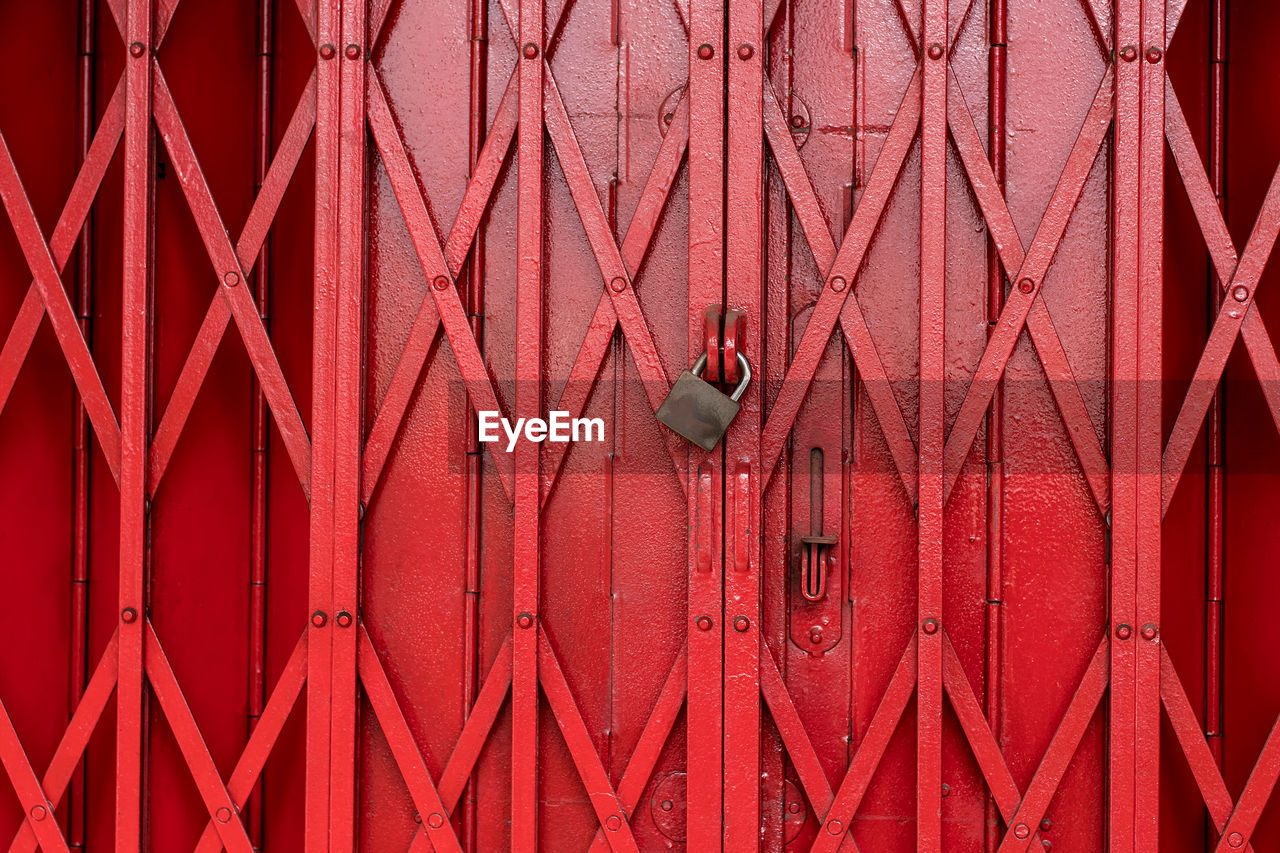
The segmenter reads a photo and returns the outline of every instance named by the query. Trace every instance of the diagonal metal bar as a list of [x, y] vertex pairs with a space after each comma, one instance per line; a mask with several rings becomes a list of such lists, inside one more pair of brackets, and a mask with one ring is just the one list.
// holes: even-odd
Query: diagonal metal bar
[[[304, 629], [265, 706], [227, 782], [228, 793], [238, 808], [243, 808], [257, 782], [268, 758], [296, 704], [306, 680], [307, 654], [307, 633]], [[196, 846], [196, 853], [217, 853], [223, 848], [215, 821], [210, 820]]]
[[[424, 197], [420, 189], [379, 79], [371, 70], [367, 74], [367, 108], [368, 122], [421, 265], [430, 282], [428, 288], [437, 315], [448, 339], [469, 396], [476, 410], [500, 411], [497, 395], [461, 302], [456, 285], [445, 259]], [[493, 453], [493, 457], [505, 490], [510, 498], [514, 485], [514, 468], [510, 456]], [[378, 441], [374, 443], [375, 452], [381, 459], [377, 469], [369, 472], [376, 477], [380, 473], [391, 443], [381, 439], [382, 433], [377, 433]], [[393, 413], [392, 422], [398, 426], [405, 415], [403, 410]], [[407, 408], [408, 397], [402, 399]]]
[[820, 817], [821, 830], [810, 853], [831, 853], [852, 843], [851, 824], [869, 784], [914, 692], [917, 678], [917, 635], [913, 633], [905, 648], [893, 675], [833, 799], [831, 807]]
[[[1249, 294], [1245, 308], [1236, 297], [1238, 287], [1252, 291], [1274, 243], [1274, 232], [1264, 249], [1257, 245], [1258, 240], [1267, 241], [1267, 234], [1260, 234], [1264, 216], [1276, 217], [1280, 212], [1276, 206], [1280, 169], [1276, 173], [1245, 251], [1248, 258], [1251, 246], [1264, 257], [1252, 261], [1255, 267], [1252, 273], [1243, 267], [1208, 179], [1176, 93], [1171, 84], [1166, 83], [1166, 139], [1224, 292], [1223, 304], [1166, 446], [1164, 457], [1163, 511], [1167, 512], [1229, 355], [1234, 345], [1234, 334], [1219, 333], [1219, 321], [1230, 311], [1245, 314], [1237, 331], [1243, 338], [1273, 421], [1280, 431], [1280, 362], [1262, 317]], [[1222, 363], [1218, 365], [1204, 361], [1212, 346]], [[1254, 276], [1252, 285], [1248, 280], [1236, 281], [1243, 273]]]
[[[155, 495], [231, 317], [230, 303], [218, 292], [212, 300], [181, 370], [152, 440], [149, 458], [148, 486], [150, 495]], [[315, 77], [314, 72], [295, 109], [259, 191], [235, 248], [235, 254], [240, 266], [247, 270], [254, 265], [315, 125]]]
[[[1162, 644], [1160, 691], [1161, 699], [1170, 723], [1198, 787], [1216, 831], [1225, 838], [1225, 829], [1234, 808], [1234, 803], [1187, 696], [1179, 676], [1166, 649]], [[1242, 847], [1248, 853], [1253, 853], [1251, 844], [1246, 841]]]
[[768, 484], [838, 318], [908, 496], [915, 500], [916, 450], [852, 285], [864, 260], [919, 127], [921, 74], [918, 68], [902, 100], [861, 199], [837, 251], [815, 191], [797, 151], [772, 87], [767, 87], [764, 100], [766, 136], [817, 267], [828, 278], [785, 374], [781, 390], [766, 421], [761, 441], [764, 486]]
[[[73, 713], [42, 779], [42, 787], [48, 800], [55, 805], [60, 802], [111, 697], [115, 689], [119, 662], [118, 645], [118, 633], [113, 633]], [[9, 849], [13, 853], [34, 853], [40, 842], [33, 827], [30, 813], [27, 813]]]
[[398, 703], [385, 671], [362, 623], [359, 628], [358, 665], [360, 680], [416, 808], [422, 817], [429, 840], [437, 851], [461, 851], [461, 847], [450, 823], [446, 818], [447, 812]]
[[253, 849], [238, 811], [219, 774], [185, 697], [149, 619], [145, 627], [145, 669], [159, 705], [164, 714], [210, 817], [214, 822], [221, 842], [229, 853], [252, 853]]
[[830, 809], [834, 796], [830, 783], [785, 684], [768, 643], [762, 641], [760, 656], [760, 688], [788, 755], [806, 796], [817, 814], [824, 814]]
[[566, 681], [557, 656], [549, 642], [545, 631], [539, 631], [539, 680], [601, 826], [606, 829], [606, 837], [612, 851], [639, 851], [629, 823], [629, 815], [615, 791], [592, 743], [591, 737]]
[[[661, 752], [666, 743], [686, 698], [688, 661], [686, 645], [678, 654], [651, 713], [643, 729], [617, 789], [617, 795], [626, 813], [633, 814], [648, 783]], [[603, 853], [609, 846], [605, 829], [599, 828], [588, 853]]]
[[[681, 97], [671, 124], [662, 142], [621, 245], [621, 257], [631, 280], [639, 272], [687, 150], [688, 138], [688, 92]], [[581, 416], [597, 379], [603, 359], [617, 325], [617, 315], [611, 298], [606, 291], [600, 298], [572, 366], [557, 408], [569, 412], [571, 417]], [[544, 505], [550, 496], [569, 446], [565, 444], [551, 444], [546, 451], [543, 496]], [[687, 490], [687, 477], [682, 474], [678, 479]], [[684, 471], [684, 461], [681, 457], [676, 471]]]
[[1280, 778], [1280, 717], [1273, 724], [1231, 816], [1221, 834], [1214, 853], [1228, 853], [1242, 846], [1232, 841], [1236, 834], [1246, 840], [1250, 838]]
[[69, 851], [68, 845], [54, 816], [54, 804], [49, 800], [38, 779], [18, 735], [5, 705], [0, 700], [0, 762], [15, 792], [24, 813], [32, 818], [29, 822], [42, 849], [46, 851]]
[[118, 421], [86, 343], [60, 275], [59, 267], [43, 235], [4, 135], [0, 132], [0, 198], [7, 213], [55, 334], [109, 466], [118, 483], [121, 439]]
[[[1078, 686], [1059, 725], [1052, 738], [1014, 815], [1008, 822], [1009, 827], [1039, 826], [1071, 760], [1076, 753], [1085, 730], [1093, 717], [1106, 690], [1110, 674], [1109, 641], [1105, 636], [1101, 641]], [[1006, 833], [998, 853], [1026, 852], [1030, 846], [1032, 837], [1019, 838], [1011, 831]]]
[[[1026, 321], [1060, 414], [1100, 511], [1105, 515], [1109, 507], [1109, 464], [1046, 303], [1042, 298], [1032, 302]], [[1021, 281], [1026, 254], [1004, 197], [983, 148], [972, 112], [965, 101], [958, 80], [950, 74], [951, 96], [948, 100], [949, 124], [951, 135], [1005, 269], [1017, 281]]]
[[295, 402], [248, 287], [239, 285], [248, 278], [225, 227], [158, 62], [154, 66], [153, 83], [154, 117], [214, 270], [221, 282], [218, 293], [226, 300], [275, 421], [304, 493], [309, 499], [310, 463], [310, 443]]
[[[954, 485], [987, 411], [991, 399], [1034, 304], [1042, 298], [1040, 290], [1044, 276], [1060, 243], [1110, 125], [1114, 105], [1112, 97], [1113, 69], [1109, 67], [1103, 78], [1029, 249], [1020, 265], [1009, 269], [1015, 285], [1011, 290], [997, 324], [992, 333], [947, 439], [945, 458], [944, 502]], [[1091, 456], [1084, 423], [1077, 423], [1072, 431], [1073, 442], [1087, 449], [1080, 459], [1086, 464]], [[1050, 383], [1054, 387], [1067, 391], [1076, 383], [1069, 381]], [[1091, 477], [1106, 475], [1104, 467], [1094, 472], [1086, 471]], [[1014, 250], [1016, 243], [1001, 246], [1001, 253]], [[1099, 487], [1090, 480], [1097, 498]], [[1047, 327], [1041, 340], [1049, 337]]]

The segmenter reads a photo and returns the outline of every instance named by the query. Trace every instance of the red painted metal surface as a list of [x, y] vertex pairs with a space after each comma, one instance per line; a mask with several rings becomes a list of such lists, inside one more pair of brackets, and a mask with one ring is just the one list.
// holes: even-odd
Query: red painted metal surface
[[[0, 654], [0, 831], [15, 850], [459, 850], [1268, 851], [1280, 846], [1280, 657], [1274, 655], [1280, 456], [1280, 362], [1268, 327], [1270, 258], [1280, 230], [1280, 138], [1272, 4], [1182, 0], [59, 0], [0, 4], [8, 44], [0, 100], [0, 486], [8, 640]], [[740, 413], [714, 452], [689, 445], [654, 419], [674, 378], [706, 352], [709, 379], [735, 383], [739, 353], [753, 368]], [[484, 443], [476, 412], [534, 419], [554, 410], [603, 419], [604, 441]]]

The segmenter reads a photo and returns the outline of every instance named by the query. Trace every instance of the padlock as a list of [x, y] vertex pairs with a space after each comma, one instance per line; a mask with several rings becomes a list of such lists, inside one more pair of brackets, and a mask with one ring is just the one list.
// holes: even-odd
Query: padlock
[[707, 451], [714, 449], [741, 408], [739, 401], [746, 390], [751, 377], [750, 365], [740, 351], [736, 357], [740, 379], [731, 395], [725, 394], [701, 378], [707, 364], [707, 357], [705, 353], [700, 356], [691, 369], [683, 371], [656, 413], [657, 418], [676, 433]]

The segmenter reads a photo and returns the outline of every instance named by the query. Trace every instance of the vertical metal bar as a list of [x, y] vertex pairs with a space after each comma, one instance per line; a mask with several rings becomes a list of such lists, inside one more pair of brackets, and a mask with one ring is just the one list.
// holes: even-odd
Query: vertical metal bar
[[[710, 851], [722, 849], [723, 722], [723, 648], [724, 636], [722, 520], [723, 468], [721, 453], [691, 449], [688, 462], [689, 528], [687, 762], [687, 844], [690, 850]], [[725, 165], [725, 0], [690, 0], [689, 89], [689, 207], [688, 358], [691, 363], [705, 348], [704, 308], [722, 300], [724, 283], [724, 237], [723, 220]]]
[[[518, 182], [517, 199], [516, 417], [533, 418], [541, 415], [543, 239], [543, 96], [544, 0], [520, 0], [518, 29], [521, 55], [519, 70]], [[515, 448], [514, 530], [514, 578], [512, 716], [513, 720], [512, 785], [512, 849], [535, 851], [537, 842], [538, 653], [540, 562], [540, 444], [524, 440]]]
[[[1218, 766], [1222, 767], [1223, 657], [1222, 631], [1223, 623], [1224, 543], [1223, 537], [1225, 512], [1223, 439], [1224, 425], [1223, 393], [1220, 385], [1216, 390], [1207, 415], [1206, 436], [1207, 492], [1205, 691], [1205, 728], [1209, 747]], [[1209, 136], [1209, 178], [1221, 211], [1226, 214], [1225, 156], [1226, 134], [1227, 0], [1213, 0], [1210, 25]], [[1222, 302], [1222, 286], [1213, 264], [1208, 263], [1208, 323], [1210, 328]]]
[[[266, 401], [254, 373], [251, 381], [252, 417], [252, 460], [250, 561], [249, 712], [248, 727], [250, 736], [263, 713], [266, 701], [265, 667], [266, 661], [265, 620], [266, 609], [267, 465], [269, 427]], [[259, 0], [257, 42], [258, 77], [256, 93], [255, 161], [254, 165], [255, 197], [260, 190], [270, 165], [272, 153], [274, 20], [272, 0]], [[269, 332], [270, 236], [267, 236], [255, 264], [253, 286], [258, 311]], [[248, 800], [244, 810], [250, 841], [256, 848], [262, 846], [262, 787], [259, 779]]]
[[[985, 663], [985, 710], [988, 725], [997, 742], [1001, 739], [1001, 716], [1003, 600], [1003, 493], [1005, 471], [1003, 461], [1003, 375], [993, 393], [988, 413], [986, 439], [987, 475], [987, 528], [986, 557], [987, 569]], [[993, 173], [1000, 191], [1004, 192], [1006, 173], [1006, 100], [1007, 0], [990, 0], [989, 11], [990, 40], [988, 78], [989, 150]], [[988, 293], [987, 298], [988, 338], [994, 330], [1004, 306], [1005, 279], [996, 243], [989, 236], [987, 250]], [[1001, 813], [993, 796], [989, 792], [986, 801], [985, 843], [988, 853], [997, 850], [1001, 839]]]
[[945, 378], [944, 337], [945, 272], [948, 0], [923, 0], [923, 70], [921, 144], [922, 157], [919, 400], [918, 571], [918, 623], [921, 631], [917, 651], [917, 850], [940, 851], [941, 844], [942, 657], [943, 525], [944, 382]]
[[151, 95], [152, 65], [152, 0], [128, 0], [126, 7], [126, 121], [124, 141], [124, 189], [121, 376], [120, 549], [118, 605], [120, 612], [118, 655], [115, 818], [116, 844], [119, 851], [136, 851], [143, 847], [144, 629], [146, 618], [146, 482], [148, 442], [148, 343], [149, 305], [148, 288], [152, 210], [151, 181], [152, 168]]
[[1135, 638], [1138, 541], [1138, 369], [1139, 223], [1141, 143], [1141, 98], [1142, 44], [1141, 13], [1144, 0], [1117, 0], [1115, 11], [1115, 44], [1118, 57], [1115, 79], [1114, 160], [1112, 172], [1112, 232], [1113, 236], [1111, 432], [1112, 460], [1112, 556], [1110, 602], [1111, 620], [1109, 747], [1109, 850], [1118, 853], [1135, 850]]
[[[741, 400], [743, 406], [724, 441], [726, 481], [724, 592], [726, 628], [724, 638], [724, 849], [735, 851], [755, 850], [760, 846], [761, 808], [761, 697], [759, 680], [761, 604], [761, 563], [759, 524], [754, 521], [761, 511], [759, 477], [763, 425], [762, 382], [756, 382]], [[764, 165], [763, 89], [766, 46], [762, 0], [734, 0], [728, 7], [728, 74], [726, 184], [726, 209], [736, 212], [725, 221], [725, 306], [747, 312], [746, 334], [737, 341], [738, 350], [762, 368], [764, 299], [763, 215]]]
[[316, 165], [313, 321], [311, 498], [309, 526], [308, 653], [305, 818], [305, 849], [328, 850], [331, 846], [330, 832], [332, 652], [335, 485], [334, 481], [337, 287], [340, 275], [338, 206], [340, 202], [339, 173], [341, 40], [340, 0], [320, 0], [317, 5], [317, 98], [315, 134]]
[[366, 127], [365, 110], [368, 0], [342, 0], [342, 51], [340, 93], [338, 281], [335, 303], [333, 475], [333, 589], [332, 682], [330, 792], [330, 851], [355, 850], [356, 746], [358, 733], [357, 670], [357, 629], [359, 614], [360, 477], [363, 418], [363, 351], [362, 340], [364, 263]]
[[1164, 162], [1166, 0], [1142, 0], [1141, 129], [1139, 191], [1139, 273], [1137, 350], [1137, 510], [1136, 615], [1140, 629], [1136, 637], [1135, 684], [1135, 777], [1135, 850], [1155, 852], [1159, 847], [1160, 669], [1160, 628], [1163, 424], [1162, 419], [1162, 349]]
[[[70, 644], [69, 721], [83, 696], [88, 676], [88, 565], [89, 475], [91, 430], [86, 409], [77, 391], [73, 396], [73, 522]], [[79, 164], [83, 164], [92, 142], [96, 112], [95, 100], [96, 7], [94, 0], [80, 0], [77, 93], [77, 156]], [[81, 230], [76, 255], [76, 309], [81, 333], [91, 346], [91, 319], [94, 272], [93, 215], [90, 211]], [[83, 847], [86, 773], [82, 760], [72, 776], [68, 797], [67, 840], [72, 848]]]
[[[482, 457], [472, 405], [468, 394], [465, 446], [466, 458], [465, 575], [464, 608], [463, 714], [469, 715], [478, 695], [481, 675], [480, 648], [480, 554]], [[487, 107], [487, 64], [488, 0], [470, 0], [469, 173], [473, 175], [486, 137]], [[485, 221], [483, 217], [476, 231], [466, 269], [466, 303], [472, 332], [479, 350], [484, 353]], [[474, 772], [469, 779], [461, 804], [461, 842], [464, 850], [476, 850], [477, 836], [476, 782]]]

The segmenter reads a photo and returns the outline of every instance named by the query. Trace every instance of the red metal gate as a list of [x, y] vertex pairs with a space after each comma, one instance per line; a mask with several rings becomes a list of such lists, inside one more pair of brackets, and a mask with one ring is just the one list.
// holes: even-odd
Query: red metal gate
[[[1280, 662], [1275, 649], [1280, 363], [1256, 298], [1280, 227], [1280, 125], [1271, 109], [1280, 8], [1215, 0], [63, 0], [0, 4], [7, 49], [0, 57], [0, 273], [0, 491], [7, 627], [0, 663], [0, 831], [16, 850], [448, 850], [1278, 850], [1280, 820], [1269, 806], [1280, 771]], [[653, 418], [676, 376], [705, 352], [711, 374], [732, 382], [737, 352], [754, 368], [741, 411], [714, 452], [689, 445]], [[482, 444], [475, 412], [533, 419], [554, 410], [605, 421], [603, 442]]]

